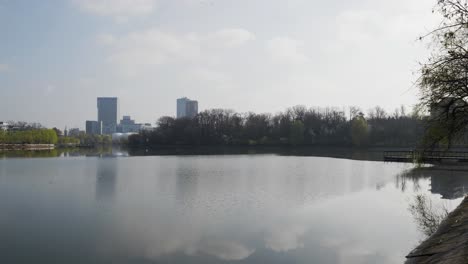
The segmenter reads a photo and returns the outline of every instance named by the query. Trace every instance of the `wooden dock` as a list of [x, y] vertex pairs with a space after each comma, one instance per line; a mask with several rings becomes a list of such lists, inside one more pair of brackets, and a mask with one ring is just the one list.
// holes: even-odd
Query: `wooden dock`
[[468, 151], [421, 151], [409, 150], [407, 151], [384, 151], [384, 161], [397, 162], [418, 162], [429, 163], [449, 161], [452, 162], [468, 162]]

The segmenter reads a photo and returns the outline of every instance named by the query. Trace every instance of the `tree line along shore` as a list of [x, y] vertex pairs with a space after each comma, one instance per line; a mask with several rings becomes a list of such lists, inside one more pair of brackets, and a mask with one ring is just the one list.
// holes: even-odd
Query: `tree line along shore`
[[66, 147], [73, 146], [71, 147], [81, 146], [94, 147], [106, 145], [111, 145], [112, 141], [110, 136], [102, 135], [90, 135], [82, 134], [74, 136], [65, 136], [56, 128], [52, 129], [42, 128], [42, 126], [38, 126], [24, 125], [25, 126], [11, 130], [0, 130], [0, 149], [18, 149], [31, 150], [48, 149], [56, 147]]
[[131, 147], [153, 147], [165, 145], [180, 145], [195, 146], [210, 145], [237, 146], [241, 145], [256, 146], [311, 146], [378, 147], [416, 147], [423, 143], [423, 137], [426, 131], [428, 116], [422, 115], [415, 110], [408, 114], [403, 107], [390, 114], [386, 113], [381, 107], [372, 108], [366, 116], [357, 108], [351, 109], [350, 116], [338, 108], [307, 108], [303, 106], [296, 106], [277, 114], [238, 113], [230, 110], [216, 109], [203, 111], [193, 118], [185, 118], [161, 117], [157, 122], [156, 128], [151, 131], [143, 131], [138, 134], [131, 135], [126, 143]]
[[[431, 135], [439, 135], [430, 129], [431, 117], [414, 110], [408, 113], [403, 106], [390, 114], [380, 107], [372, 108], [366, 115], [358, 108], [351, 108], [348, 114], [340, 108], [307, 108], [303, 106], [296, 106], [276, 114], [238, 113], [231, 110], [219, 109], [213, 109], [204, 111], [192, 118], [177, 118], [166, 116], [160, 118], [157, 122], [155, 129], [141, 132], [113, 142], [111, 135], [89, 135], [82, 133], [78, 135], [66, 136], [57, 128], [49, 129], [41, 127], [26, 126], [18, 130], [0, 130], [0, 148], [14, 145], [18, 146], [32, 144], [51, 144], [57, 146], [71, 146], [92, 147], [115, 144], [119, 144], [133, 148], [148, 148], [161, 146], [311, 146], [364, 147], [399, 147], [414, 148], [427, 145], [426, 142], [432, 142]], [[455, 145], [463, 147], [468, 144], [464, 134], [455, 140]], [[447, 142], [439, 141], [439, 146], [447, 145]]]

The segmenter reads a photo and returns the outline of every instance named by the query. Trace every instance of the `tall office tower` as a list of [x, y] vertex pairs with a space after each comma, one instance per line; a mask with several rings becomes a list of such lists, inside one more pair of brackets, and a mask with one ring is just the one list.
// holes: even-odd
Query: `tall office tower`
[[189, 99], [185, 97], [177, 99], [177, 118], [180, 118], [185, 117], [186, 113], [186, 103]]
[[198, 113], [198, 101], [194, 100], [189, 100], [186, 105], [186, 116], [190, 118], [191, 118], [195, 117]]
[[198, 113], [198, 102], [195, 100], [191, 100], [186, 97], [181, 98], [177, 99], [177, 118], [181, 118], [186, 117], [191, 118], [195, 117]]
[[114, 97], [97, 97], [98, 117], [98, 122], [102, 122], [102, 133], [108, 135], [116, 132], [117, 127], [117, 123], [119, 112], [118, 98]]

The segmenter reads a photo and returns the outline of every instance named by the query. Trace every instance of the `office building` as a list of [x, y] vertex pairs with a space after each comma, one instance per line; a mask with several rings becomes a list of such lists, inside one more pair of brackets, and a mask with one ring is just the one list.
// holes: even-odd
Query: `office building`
[[195, 117], [198, 113], [198, 102], [195, 100], [191, 100], [186, 97], [181, 98], [177, 99], [177, 118], [185, 118], [183, 117], [191, 118]]
[[195, 117], [198, 113], [198, 102], [193, 100], [191, 100], [187, 102], [186, 107], [186, 116], [191, 118]]
[[186, 106], [188, 98], [184, 97], [185, 98], [181, 98], [177, 99], [177, 118], [180, 118], [185, 117], [186, 113]]
[[86, 121], [86, 134], [91, 135], [101, 135], [102, 133], [102, 122], [94, 121]]
[[118, 98], [114, 97], [97, 97], [98, 117], [98, 122], [102, 122], [102, 133], [107, 135], [117, 132], [117, 119], [119, 115], [119, 111]]
[[118, 124], [117, 132], [122, 133], [137, 133], [141, 130], [142, 124], [138, 124], [133, 120], [132, 120], [130, 116], [123, 116], [122, 120], [121, 120], [119, 126]]

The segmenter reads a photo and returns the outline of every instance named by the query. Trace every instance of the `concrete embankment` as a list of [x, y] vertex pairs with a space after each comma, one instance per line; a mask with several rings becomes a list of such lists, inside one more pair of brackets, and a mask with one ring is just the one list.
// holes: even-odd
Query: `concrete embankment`
[[56, 145], [52, 144], [0, 144], [0, 150], [47, 150], [54, 149]]
[[407, 257], [406, 264], [430, 264], [434, 263], [455, 264], [468, 263], [468, 197], [466, 197], [459, 206], [459, 207], [452, 212], [448, 216], [441, 224], [435, 233], [410, 253]]

